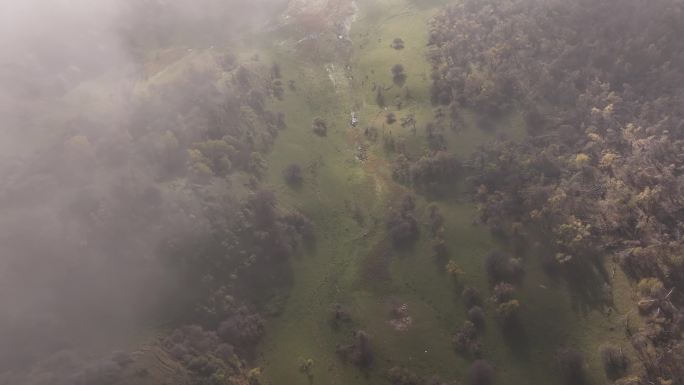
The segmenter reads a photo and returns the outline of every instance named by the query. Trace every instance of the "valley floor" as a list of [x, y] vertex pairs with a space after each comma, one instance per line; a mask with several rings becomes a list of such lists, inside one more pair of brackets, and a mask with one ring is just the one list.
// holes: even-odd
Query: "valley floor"
[[[438, 205], [443, 215], [450, 257], [466, 271], [457, 285], [444, 271], [443, 262], [434, 261], [427, 234], [410, 250], [395, 250], [387, 239], [384, 222], [386, 212], [410, 190], [392, 181], [389, 156], [381, 145], [383, 136], [403, 137], [410, 150], [419, 154], [425, 146], [422, 128], [433, 116], [429, 95], [430, 67], [425, 57], [429, 20], [441, 5], [439, 1], [378, 0], [353, 3], [338, 0], [338, 10], [326, 15], [327, 27], [316, 34], [301, 33], [304, 14], [316, 13], [316, 3], [308, 10], [302, 1], [281, 20], [279, 26], [256, 37], [257, 48], [244, 53], [279, 63], [285, 83], [295, 81], [275, 107], [286, 112], [288, 128], [281, 133], [269, 158], [268, 184], [277, 192], [279, 201], [308, 215], [315, 223], [317, 244], [293, 260], [294, 283], [288, 295], [276, 296], [266, 305], [271, 311], [265, 339], [259, 347], [258, 363], [268, 384], [386, 384], [386, 371], [397, 364], [421, 375], [438, 375], [445, 380], [465, 380], [470, 362], [454, 352], [450, 337], [466, 318], [461, 292], [464, 286], [474, 286], [486, 297], [489, 291], [483, 267], [485, 255], [494, 248], [507, 248], [496, 241], [485, 227], [476, 225], [477, 209], [470, 203], [467, 193], [457, 185], [451, 198], [434, 201], [417, 194], [416, 216], [423, 222], [430, 202]], [[597, 347], [608, 340], [624, 339], [621, 325], [631, 300], [616, 295], [613, 309], [597, 308], [547, 276], [534, 256], [523, 256], [527, 273], [521, 292], [521, 328], [504, 333], [493, 315], [494, 310], [485, 303], [488, 318], [483, 338], [483, 356], [494, 364], [500, 383], [512, 385], [544, 385], [560, 383], [554, 368], [554, 353], [560, 345], [574, 346], [587, 353], [593, 383], [604, 383]], [[466, 113], [466, 128], [448, 134], [449, 150], [464, 158], [498, 134], [525, 140], [522, 119], [513, 113], [488, 130], [478, 129], [475, 115]], [[364, 371], [341, 361], [335, 352], [336, 346], [353, 342], [353, 331], [363, 329], [371, 336], [375, 359], [371, 369]], [[418, 135], [396, 124], [384, 124], [384, 111], [376, 105], [374, 87], [385, 87], [388, 101], [396, 95], [406, 100], [400, 111], [393, 107], [398, 119], [413, 114], [417, 120]], [[282, 169], [296, 161], [305, 171], [303, 187], [294, 190], [283, 183]], [[329, 322], [332, 304], [339, 304], [349, 311], [353, 322], [334, 328]], [[390, 324], [392, 307], [405, 305], [411, 321], [405, 331]], [[402, 63], [408, 75], [404, 91], [392, 85], [390, 67]], [[322, 138], [311, 133], [311, 119], [319, 115], [329, 123], [328, 135]], [[376, 126], [380, 136], [375, 143], [363, 135], [365, 126]], [[300, 363], [308, 358], [314, 361], [310, 377], [300, 370]], [[395, 37], [403, 38], [406, 47], [400, 51], [389, 47]], [[619, 271], [614, 282], [615, 294], [626, 284]], [[349, 125], [351, 111], [357, 112], [361, 123], [355, 128]]]

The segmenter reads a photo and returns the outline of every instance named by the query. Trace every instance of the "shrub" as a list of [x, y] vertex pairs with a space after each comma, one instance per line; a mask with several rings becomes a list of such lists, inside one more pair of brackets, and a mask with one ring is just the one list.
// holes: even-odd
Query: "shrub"
[[522, 266], [519, 259], [513, 258], [499, 251], [493, 251], [485, 258], [485, 269], [491, 283], [506, 282], [517, 282], [521, 280], [524, 274]]
[[365, 332], [360, 330], [355, 333], [355, 343], [348, 345], [338, 346], [336, 350], [337, 354], [344, 360], [350, 359], [356, 365], [362, 368], [368, 368], [372, 365], [373, 359], [373, 354], [369, 335]]
[[414, 205], [413, 198], [409, 195], [405, 196], [398, 209], [391, 210], [386, 221], [387, 230], [395, 246], [405, 245], [413, 242], [419, 237], [419, 229], [417, 220], [413, 215]]
[[401, 64], [397, 64], [393, 66], [391, 70], [393, 78], [393, 82], [398, 86], [401, 87], [405, 84], [407, 76], [404, 72], [404, 68]]
[[386, 123], [390, 125], [394, 124], [396, 121], [396, 115], [392, 112], [390, 112], [386, 114]]
[[500, 304], [514, 299], [515, 290], [514, 286], [508, 283], [501, 282], [494, 287], [492, 297], [492, 301], [496, 303], [496, 304]]
[[446, 264], [446, 271], [450, 276], [456, 280], [465, 272], [463, 270], [455, 261], [451, 260]]
[[391, 368], [388, 372], [388, 376], [390, 381], [393, 385], [422, 385], [423, 383], [422, 379], [413, 373], [401, 367], [396, 366]]
[[400, 50], [405, 48], [405, 45], [404, 40], [398, 37], [393, 40], [391, 47], [396, 50]]
[[469, 321], [473, 323], [476, 327], [480, 328], [484, 326], [485, 322], [485, 314], [483, 310], [480, 306], [473, 306], [473, 307], [469, 309], [467, 314]]
[[612, 380], [615, 380], [624, 376], [629, 368], [629, 361], [620, 346], [608, 343], [601, 346], [599, 350], [607, 377]]
[[498, 304], [496, 311], [498, 316], [500, 317], [502, 321], [506, 322], [511, 320], [517, 315], [520, 305], [518, 300], [513, 299], [502, 303]]
[[470, 366], [469, 381], [470, 385], [492, 385], [494, 382], [494, 369], [487, 361], [483, 360], [477, 360]]
[[583, 355], [578, 351], [572, 348], [565, 347], [557, 350], [556, 357], [558, 368], [565, 381], [569, 384], [582, 384], [585, 378], [584, 361]]
[[464, 355], [473, 355], [478, 356], [481, 352], [481, 345], [477, 338], [477, 331], [475, 325], [469, 321], [465, 321], [462, 327], [457, 330], [452, 337], [452, 343], [456, 351]]
[[299, 186], [302, 184], [303, 179], [301, 165], [294, 163], [289, 165], [285, 168], [283, 172], [283, 176], [287, 184], [294, 187]]
[[482, 298], [479, 292], [474, 288], [470, 287], [466, 287], [463, 291], [462, 296], [465, 306], [469, 309], [482, 304]]
[[375, 97], [376, 103], [380, 108], [384, 108], [386, 105], [386, 100], [381, 86], [378, 86], [377, 88], [376, 95], [376, 99]]
[[424, 156], [410, 166], [410, 177], [412, 182], [416, 187], [429, 189], [434, 187], [454, 181], [454, 177], [458, 174], [461, 169], [461, 163], [452, 155], [444, 151], [439, 151], [432, 154]]
[[336, 303], [331, 306], [329, 313], [330, 314], [329, 319], [332, 326], [336, 328], [342, 323], [345, 323], [351, 321], [351, 317], [347, 311], [343, 308], [341, 304]]
[[312, 129], [314, 133], [320, 136], [326, 136], [327, 134], [328, 126], [327, 128], [327, 123], [324, 119], [320, 117], [317, 117], [313, 119], [312, 125]]

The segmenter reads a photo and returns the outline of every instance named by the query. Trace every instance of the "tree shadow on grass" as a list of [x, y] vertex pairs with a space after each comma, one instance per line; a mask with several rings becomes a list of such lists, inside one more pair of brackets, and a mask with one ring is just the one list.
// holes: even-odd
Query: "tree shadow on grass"
[[530, 355], [530, 348], [528, 335], [520, 319], [516, 316], [504, 321], [501, 326], [504, 341], [519, 357], [527, 359]]
[[587, 260], [567, 266], [562, 272], [568, 287], [571, 297], [573, 309], [577, 310], [585, 314], [593, 310], [606, 311], [613, 306], [612, 298], [607, 273], [603, 265], [598, 261], [593, 261]]

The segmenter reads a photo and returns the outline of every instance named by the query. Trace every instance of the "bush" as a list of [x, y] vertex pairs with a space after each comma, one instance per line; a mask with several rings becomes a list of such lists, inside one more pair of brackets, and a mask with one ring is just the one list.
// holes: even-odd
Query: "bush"
[[314, 133], [320, 136], [326, 136], [327, 134], [328, 126], [327, 128], [327, 123], [324, 119], [320, 117], [317, 117], [313, 119], [312, 125], [312, 129]]
[[469, 321], [465, 321], [463, 326], [456, 331], [452, 337], [452, 344], [457, 352], [464, 355], [475, 356], [479, 355], [481, 352], [481, 345], [477, 338], [477, 331], [475, 325]]
[[284, 169], [283, 174], [286, 183], [291, 186], [296, 187], [301, 185], [303, 180], [302, 171], [302, 167], [298, 164], [294, 163], [289, 165]]
[[485, 269], [491, 283], [506, 282], [518, 282], [522, 279], [524, 272], [520, 260], [511, 257], [499, 251], [493, 251], [485, 258]]
[[414, 204], [412, 196], [406, 195], [403, 200], [400, 207], [397, 209], [391, 210], [386, 222], [386, 226], [389, 234], [395, 246], [399, 246], [413, 243], [419, 236], [418, 220], [413, 216]]
[[397, 86], [401, 87], [405, 84], [407, 76], [404, 72], [404, 68], [401, 64], [397, 64], [392, 67], [391, 71], [393, 76], [393, 81]]
[[473, 323], [476, 327], [481, 328], [484, 326], [485, 322], [485, 314], [483, 309], [479, 306], [473, 306], [473, 307], [469, 309], [467, 314], [469, 321]]
[[432, 235], [435, 236], [442, 230], [443, 230], [444, 218], [441, 214], [437, 205], [431, 204], [428, 209], [429, 211], [428, 221], [427, 223], [429, 228]]
[[462, 297], [465, 305], [467, 309], [469, 309], [482, 304], [482, 298], [479, 292], [475, 288], [467, 287], [463, 290]]
[[423, 381], [422, 379], [413, 373], [401, 367], [396, 366], [389, 369], [387, 374], [392, 385], [422, 385]]
[[405, 45], [404, 40], [398, 37], [393, 40], [391, 47], [396, 50], [400, 50], [405, 48]]
[[360, 330], [355, 333], [355, 343], [348, 345], [338, 346], [336, 350], [337, 354], [344, 360], [350, 359], [353, 363], [361, 368], [369, 368], [372, 364], [374, 358], [371, 346], [370, 337], [366, 332]]
[[470, 366], [469, 381], [470, 385], [492, 385], [494, 382], [494, 369], [487, 361], [483, 360], [477, 360]]
[[608, 343], [601, 346], [599, 350], [607, 377], [612, 380], [615, 380], [622, 377], [626, 374], [629, 367], [629, 361], [620, 346]]
[[659, 279], [655, 278], [645, 278], [640, 280], [637, 286], [637, 290], [639, 294], [643, 298], [652, 299], [656, 299], [662, 297], [665, 293], [665, 289], [663, 283]]
[[556, 354], [556, 357], [558, 368], [565, 381], [569, 384], [581, 384], [585, 381], [584, 357], [580, 352], [572, 348], [559, 348]]
[[392, 112], [390, 112], [386, 114], [386, 123], [390, 125], [394, 124], [396, 121], [396, 115]]
[[448, 275], [449, 274], [454, 280], [458, 280], [464, 273], [463, 269], [455, 262], [455, 261], [451, 260], [446, 264], [445, 268]]
[[520, 305], [518, 300], [513, 299], [508, 301], [498, 304], [496, 311], [501, 320], [505, 322], [511, 321], [516, 316], [517, 316]]
[[381, 86], [379, 86], [377, 87], [376, 96], [376, 103], [380, 108], [384, 108], [386, 105], [386, 100]]
[[336, 303], [331, 306], [329, 313], [330, 314], [329, 319], [332, 326], [336, 328], [342, 323], [346, 323], [351, 321], [351, 317], [347, 311], [343, 308], [341, 304]]
[[496, 303], [496, 304], [500, 304], [514, 299], [515, 291], [515, 287], [508, 283], [501, 282], [494, 287], [492, 297], [492, 301]]

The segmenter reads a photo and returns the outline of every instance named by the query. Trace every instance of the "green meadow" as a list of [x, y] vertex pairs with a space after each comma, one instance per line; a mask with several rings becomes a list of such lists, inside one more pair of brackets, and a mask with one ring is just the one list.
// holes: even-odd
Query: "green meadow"
[[[388, 210], [411, 190], [392, 180], [390, 166], [393, 155], [384, 149], [383, 137], [403, 138], [412, 154], [419, 155], [426, 149], [424, 127], [432, 118], [434, 109], [430, 101], [430, 65], [426, 58], [429, 20], [444, 3], [440, 1], [372, 0], [359, 2], [348, 37], [325, 36], [315, 60], [296, 51], [292, 28], [284, 27], [256, 35], [249, 56], [257, 53], [261, 61], [272, 60], [280, 65], [284, 82], [294, 81], [295, 88], [286, 90], [283, 100], [273, 102], [273, 109], [286, 112], [288, 128], [281, 132], [270, 155], [267, 185], [277, 192], [278, 199], [284, 206], [304, 212], [315, 224], [317, 243], [292, 259], [293, 283], [287, 295], [274, 295], [263, 302], [269, 313], [265, 340], [259, 345], [257, 363], [270, 384], [387, 384], [386, 371], [393, 366], [402, 366], [420, 375], [438, 375], [445, 380], [465, 381], [470, 361], [454, 352], [450, 337], [467, 317], [461, 294], [465, 285], [477, 288], [485, 299], [487, 322], [482, 338], [483, 356], [495, 365], [498, 383], [516, 385], [544, 385], [561, 383], [555, 368], [555, 350], [560, 346], [574, 346], [587, 354], [593, 384], [605, 381], [598, 354], [598, 346], [606, 341], [624, 339], [621, 325], [626, 319], [630, 298], [615, 298], [615, 307], [609, 311], [588, 306], [564, 285], [553, 280], [543, 271], [538, 255], [517, 255], [524, 260], [526, 275], [520, 291], [521, 327], [512, 332], [503, 331], [488, 301], [489, 288], [484, 271], [484, 256], [493, 249], [508, 249], [484, 227], [476, 224], [477, 212], [462, 181], [453, 186], [449, 199], [438, 199], [416, 193], [416, 217], [425, 223], [428, 204], [436, 204], [445, 218], [445, 230], [450, 256], [465, 272], [457, 282], [445, 272], [444, 263], [433, 258], [426, 226], [421, 227], [422, 238], [410, 249], [396, 250], [386, 236], [384, 219]], [[483, 129], [475, 112], [463, 110], [464, 127], [446, 133], [449, 150], [466, 160], [480, 145], [500, 135], [525, 141], [525, 125], [517, 112], [491, 122], [491, 127]], [[363, 370], [338, 358], [336, 346], [352, 343], [355, 330], [364, 330], [370, 335], [375, 356], [371, 369]], [[391, 308], [404, 303], [413, 322], [406, 331], [397, 331], [389, 324]], [[283, 182], [282, 171], [290, 163], [299, 163], [305, 172], [302, 188], [290, 188]], [[393, 111], [399, 119], [412, 113], [417, 122], [417, 133], [384, 122], [385, 112]], [[340, 304], [351, 313], [352, 322], [334, 329], [330, 322], [331, 305]], [[311, 131], [311, 120], [318, 115], [328, 121], [328, 134], [322, 138]], [[390, 67], [401, 63], [408, 78], [402, 88], [393, 84]], [[385, 111], [377, 106], [374, 87], [383, 87], [389, 110]], [[314, 361], [310, 377], [299, 370], [300, 363], [308, 358]], [[378, 133], [377, 141], [368, 140], [363, 134], [365, 127], [374, 127]], [[404, 50], [389, 47], [396, 36], [405, 42]], [[350, 114], [355, 110], [361, 123], [355, 128], [350, 126]], [[400, 110], [390, 102], [398, 96], [403, 102]], [[618, 271], [616, 285], [628, 285]], [[366, 151], [363, 160], [358, 155], [360, 150]]]

